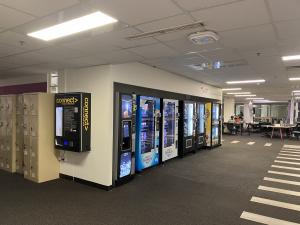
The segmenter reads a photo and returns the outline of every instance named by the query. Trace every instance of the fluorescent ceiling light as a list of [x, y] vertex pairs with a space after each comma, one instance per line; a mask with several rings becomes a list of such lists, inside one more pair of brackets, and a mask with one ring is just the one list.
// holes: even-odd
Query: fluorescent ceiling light
[[255, 97], [257, 95], [253, 94], [250, 94], [246, 95], [235, 95], [235, 97]]
[[250, 98], [246, 98], [246, 100], [264, 100], [264, 98], [260, 98], [252, 97], [248, 97]]
[[234, 95], [240, 95], [247, 94], [251, 94], [251, 92], [234, 92], [236, 93], [232, 92], [231, 93], [227, 93], [225, 94]]
[[33, 37], [44, 40], [44, 41], [48, 41], [74, 34], [102, 26], [113, 23], [117, 22], [117, 20], [99, 11], [98, 11], [91, 14], [84, 16], [58, 24], [35, 32], [29, 33], [26, 35]]
[[299, 60], [300, 60], [300, 55], [291, 55], [289, 56], [283, 56], [282, 59], [284, 61]]
[[238, 91], [243, 89], [241, 88], [226, 88], [222, 89], [222, 91]]
[[228, 81], [225, 83], [230, 84], [240, 84], [255, 83], [262, 83], [266, 81], [263, 79], [259, 79], [261, 80], [250, 80], [236, 81]]
[[294, 78], [289, 78], [290, 81], [296, 81], [300, 80], [300, 77], [292, 77]]

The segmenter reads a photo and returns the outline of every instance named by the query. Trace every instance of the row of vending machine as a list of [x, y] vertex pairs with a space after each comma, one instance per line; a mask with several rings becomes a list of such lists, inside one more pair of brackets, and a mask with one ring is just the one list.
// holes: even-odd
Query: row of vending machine
[[216, 102], [201, 102], [185, 100], [164, 99], [155, 97], [126, 94], [119, 93], [117, 97], [117, 117], [115, 121], [117, 129], [117, 142], [115, 154], [115, 162], [114, 181], [116, 185], [121, 184], [131, 179], [133, 175], [146, 169], [158, 165], [176, 157], [182, 157], [191, 152], [195, 152], [199, 149], [210, 148], [221, 145], [221, 105]]

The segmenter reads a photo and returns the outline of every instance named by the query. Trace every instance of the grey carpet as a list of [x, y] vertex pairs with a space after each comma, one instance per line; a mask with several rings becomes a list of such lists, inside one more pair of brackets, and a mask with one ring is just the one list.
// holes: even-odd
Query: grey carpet
[[[7, 225], [103, 225], [214, 225], [234, 225], [241, 224], [240, 216], [242, 211], [250, 207], [249, 200], [255, 192], [280, 149], [282, 144], [280, 140], [274, 139], [262, 138], [258, 135], [244, 136], [226, 136], [222, 147], [216, 149], [203, 151], [191, 154], [184, 158], [171, 160], [164, 165], [149, 170], [137, 175], [133, 181], [123, 186], [116, 188], [109, 192], [62, 179], [42, 184], [36, 184], [25, 180], [20, 176], [0, 171], [0, 225]], [[273, 142], [272, 147], [264, 147], [265, 142]], [[231, 144], [230, 141], [235, 139], [242, 141], [237, 144]], [[256, 141], [255, 145], [251, 146], [245, 144], [250, 141]], [[299, 143], [294, 141], [288, 141], [292, 143]]]

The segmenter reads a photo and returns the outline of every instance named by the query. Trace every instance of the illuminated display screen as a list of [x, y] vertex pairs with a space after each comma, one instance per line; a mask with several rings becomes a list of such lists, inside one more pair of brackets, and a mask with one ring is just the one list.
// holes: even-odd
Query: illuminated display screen
[[164, 148], [168, 147], [173, 145], [175, 141], [175, 103], [171, 102], [167, 102], [169, 103], [164, 103]]
[[214, 126], [212, 129], [212, 139], [215, 140], [219, 138], [219, 127], [218, 126]]
[[218, 120], [219, 118], [219, 105], [217, 104], [213, 104], [213, 120]]
[[120, 159], [120, 178], [130, 175], [131, 171], [131, 154], [130, 152], [126, 152], [126, 153], [121, 154]]
[[187, 103], [186, 105], [185, 103], [184, 122], [184, 136], [192, 136], [193, 134], [193, 126], [194, 106], [192, 103]]
[[122, 98], [122, 118], [130, 118], [132, 115], [132, 96], [128, 95], [123, 95]]
[[56, 136], [62, 137], [63, 135], [63, 107], [56, 107]]
[[200, 104], [199, 107], [199, 133], [202, 133], [200, 134], [204, 133], [205, 129], [205, 109], [204, 104]]

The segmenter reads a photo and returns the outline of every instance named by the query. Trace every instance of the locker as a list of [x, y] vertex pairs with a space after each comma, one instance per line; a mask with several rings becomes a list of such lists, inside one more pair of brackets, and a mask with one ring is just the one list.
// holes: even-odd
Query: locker
[[38, 115], [38, 95], [34, 94], [30, 96], [30, 111], [31, 115]]
[[33, 116], [31, 117], [30, 126], [30, 135], [33, 137], [37, 137], [38, 135], [38, 123], [37, 125], [38, 121], [37, 116]]
[[23, 99], [23, 95], [17, 95], [16, 104], [16, 114], [18, 115], [22, 115], [24, 112]]
[[30, 134], [30, 117], [28, 116], [24, 116], [23, 125], [23, 132], [24, 136], [29, 136]]
[[38, 183], [59, 178], [59, 163], [53, 143], [54, 139], [54, 95], [43, 93], [32, 93], [23, 95], [24, 112], [23, 123], [23, 139], [24, 153], [24, 178], [25, 178]]

